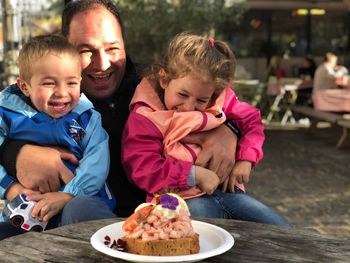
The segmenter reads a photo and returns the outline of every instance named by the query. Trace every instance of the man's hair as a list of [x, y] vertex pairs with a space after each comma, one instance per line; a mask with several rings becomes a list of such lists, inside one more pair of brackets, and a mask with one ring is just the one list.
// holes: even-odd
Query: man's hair
[[53, 54], [58, 55], [63, 54], [68, 54], [72, 56], [80, 65], [80, 56], [78, 52], [75, 47], [68, 42], [67, 39], [60, 35], [50, 34], [48, 35], [44, 35], [38, 36], [31, 38], [28, 42], [23, 45], [23, 47], [19, 53], [18, 59], [17, 61], [19, 69], [19, 77], [25, 81], [29, 82], [33, 74], [32, 69], [33, 64], [39, 59], [49, 54]]
[[[169, 45], [163, 62], [159, 65], [158, 69], [164, 69], [165, 73], [164, 81], [169, 82], [173, 79], [186, 76], [188, 74], [193, 74], [201, 79], [214, 83], [215, 89], [214, 98], [220, 94], [224, 88], [233, 85], [235, 66], [236, 64], [234, 55], [227, 43], [222, 41], [192, 34], [182, 33], [175, 36], [171, 41]], [[157, 66], [153, 66], [151, 70], [151, 79], [153, 77], [159, 84], [159, 76]], [[159, 88], [158, 92], [162, 90]]]
[[74, 15], [88, 10], [92, 10], [94, 9], [99, 5], [105, 8], [113, 14], [120, 25], [123, 32], [123, 27], [120, 15], [117, 8], [114, 3], [110, 0], [72, 0], [66, 4], [64, 9], [62, 13], [62, 17], [61, 32], [63, 36], [68, 37], [70, 24]]

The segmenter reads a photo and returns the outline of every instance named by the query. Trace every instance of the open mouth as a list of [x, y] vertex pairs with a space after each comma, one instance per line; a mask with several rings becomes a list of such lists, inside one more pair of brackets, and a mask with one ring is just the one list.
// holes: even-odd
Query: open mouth
[[92, 80], [94, 81], [101, 82], [108, 81], [112, 75], [112, 72], [104, 74], [97, 75], [89, 74], [88, 73], [88, 77]]
[[70, 102], [50, 102], [48, 103], [50, 107], [52, 107], [54, 111], [59, 112], [65, 111], [68, 106], [69, 106]]

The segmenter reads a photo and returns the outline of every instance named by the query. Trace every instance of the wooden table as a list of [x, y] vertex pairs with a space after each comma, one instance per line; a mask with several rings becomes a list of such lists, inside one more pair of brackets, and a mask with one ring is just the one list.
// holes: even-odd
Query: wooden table
[[[223, 228], [230, 232], [235, 237], [235, 245], [227, 252], [218, 256], [206, 259], [200, 262], [306, 262], [314, 263], [319, 262], [335, 263], [340, 262], [350, 262], [350, 249], [349, 240], [343, 240], [339, 238], [324, 236], [315, 233], [310, 230], [302, 229], [287, 229], [274, 226], [233, 220], [217, 219], [196, 219], [214, 224]], [[109, 256], [99, 252], [92, 247], [90, 243], [90, 238], [98, 229], [124, 219], [109, 219], [107, 220], [86, 222], [62, 227], [40, 233], [31, 232], [4, 240], [0, 242], [0, 262], [79, 262], [83, 263], [90, 262], [126, 262]]]

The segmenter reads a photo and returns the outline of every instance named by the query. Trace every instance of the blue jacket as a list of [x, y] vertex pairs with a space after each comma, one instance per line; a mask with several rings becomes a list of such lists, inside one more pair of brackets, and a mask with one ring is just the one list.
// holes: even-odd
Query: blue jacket
[[[24, 95], [15, 83], [6, 88], [0, 92], [0, 146], [7, 138], [11, 139], [31, 141], [36, 144], [46, 146], [53, 145], [63, 147], [75, 154], [80, 164], [76, 167], [67, 162], [67, 167], [73, 171], [75, 176], [69, 183], [62, 187], [61, 191], [74, 195], [99, 195], [113, 210], [115, 206], [115, 199], [105, 183], [109, 169], [109, 156], [108, 135], [102, 127], [100, 114], [94, 110], [91, 102], [82, 94], [76, 107], [68, 114], [60, 118], [55, 119], [31, 107], [28, 98]], [[0, 198], [5, 200], [5, 194], [8, 187], [17, 180], [8, 173], [0, 164]]]

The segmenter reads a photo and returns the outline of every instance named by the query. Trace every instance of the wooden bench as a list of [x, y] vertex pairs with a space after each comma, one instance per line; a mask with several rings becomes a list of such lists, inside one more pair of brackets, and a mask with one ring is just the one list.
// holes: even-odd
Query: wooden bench
[[343, 132], [340, 138], [337, 143], [336, 147], [338, 148], [342, 148], [343, 146], [347, 145], [350, 140], [348, 134], [349, 134], [350, 124], [350, 120], [346, 118], [343, 114], [339, 113], [319, 111], [315, 110], [311, 107], [307, 106], [293, 106], [292, 108], [293, 112], [300, 114], [309, 118], [311, 122], [310, 126], [308, 130], [310, 132], [314, 130], [319, 122], [324, 121], [330, 123], [330, 124], [339, 126], [343, 128]]

